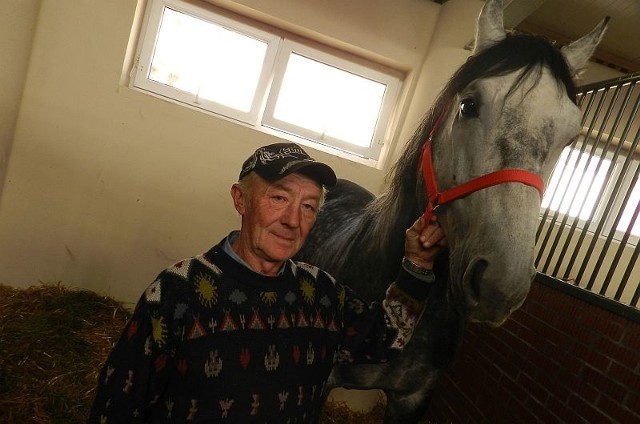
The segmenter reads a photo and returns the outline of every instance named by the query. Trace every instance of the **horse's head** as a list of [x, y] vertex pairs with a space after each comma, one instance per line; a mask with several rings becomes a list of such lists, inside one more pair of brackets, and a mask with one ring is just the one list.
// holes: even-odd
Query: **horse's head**
[[[562, 150], [579, 132], [581, 113], [575, 102], [575, 88], [571, 79], [585, 64], [603, 35], [606, 25], [606, 19], [594, 31], [559, 51], [543, 38], [524, 35], [507, 35], [503, 28], [501, 0], [487, 0], [478, 20], [475, 49], [472, 56], [456, 73], [442, 92], [433, 109], [430, 124], [424, 125], [425, 133], [438, 122], [431, 150], [438, 189], [444, 191], [479, 177], [503, 169], [519, 169], [534, 174], [547, 181]], [[534, 275], [534, 249], [541, 199], [539, 191], [530, 185], [519, 182], [505, 182], [473, 192], [439, 207], [436, 212], [446, 232], [450, 248], [451, 282], [449, 294], [454, 304], [473, 321], [499, 325], [524, 302]]]

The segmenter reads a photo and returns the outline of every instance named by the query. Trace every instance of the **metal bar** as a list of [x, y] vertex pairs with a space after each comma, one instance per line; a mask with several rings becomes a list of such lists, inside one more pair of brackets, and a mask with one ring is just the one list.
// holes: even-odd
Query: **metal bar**
[[[601, 250], [593, 272], [586, 287], [590, 290], [592, 289], [601, 266], [604, 261], [605, 255], [611, 244], [612, 239], [615, 234], [615, 228], [620, 220], [621, 211], [616, 216], [614, 223]], [[626, 157], [620, 173], [622, 179], [630, 167], [633, 159], [633, 155], [629, 153]], [[591, 255], [597, 241], [597, 237], [593, 237], [586, 257], [592, 257]], [[587, 261], [584, 261], [577, 278], [581, 278], [584, 271], [587, 265]], [[631, 153], [634, 151], [638, 143], [638, 135], [637, 133], [632, 145]], [[605, 223], [604, 219], [601, 222], [602, 227]], [[631, 119], [627, 126], [627, 128], [631, 125]], [[639, 105], [637, 101], [635, 105]], [[637, 112], [637, 107], [634, 112]]]
[[629, 74], [618, 78], [614, 78], [609, 80], [597, 82], [582, 86], [578, 89], [582, 92], [594, 91], [600, 89], [607, 88], [616, 85], [622, 85], [624, 84], [638, 81], [640, 78], [640, 72]]
[[[599, 116], [608, 93], [608, 91], [604, 91], [601, 96], [596, 108], [595, 112], [589, 127], [587, 134], [590, 134], [597, 121], [597, 117]], [[550, 248], [552, 252], [555, 252], [558, 243], [562, 235], [564, 227], [563, 227], [566, 222], [566, 214], [562, 220], [562, 224], [558, 229], [555, 237]], [[552, 220], [550, 224], [550, 228], [554, 226], [560, 214], [560, 209], [562, 209], [562, 200], [560, 206], [555, 212]], [[552, 259], [553, 259], [553, 255], [548, 255], [542, 271], [547, 270]], [[578, 163], [580, 157], [584, 152], [586, 148], [586, 143], [583, 142], [578, 154], [578, 157], [575, 163]], [[569, 181], [573, 180], [577, 167], [576, 165], [570, 173]], [[561, 199], [563, 199], [568, 189], [568, 184], [562, 191]], [[569, 162], [571, 155], [575, 153], [573, 149], [567, 157], [567, 163]], [[553, 204], [553, 201], [558, 192], [556, 191], [550, 201], [550, 205]], [[566, 169], [566, 166], [562, 171], [559, 181], [562, 181], [562, 177]]]
[[[577, 187], [581, 187], [582, 182], [587, 175], [586, 171], [595, 155], [597, 148], [601, 141], [607, 121], [612, 114], [622, 87], [616, 86], [613, 96], [602, 123], [601, 128], [593, 145], [591, 151], [584, 167], [584, 171]], [[557, 275], [559, 271], [563, 259], [576, 231], [576, 229], [580, 220], [579, 216], [585, 206], [588, 196], [585, 195], [580, 203], [579, 208], [578, 216], [572, 217], [572, 222], [571, 226], [560, 253], [558, 256], [561, 260], [557, 262], [556, 267], [553, 272], [553, 275]], [[603, 151], [603, 155], [597, 161], [596, 168], [586, 190], [587, 192], [591, 191], [597, 175], [603, 163], [610, 144], [610, 138], [607, 138]], [[595, 213], [596, 209], [595, 206], [590, 212], [585, 224], [585, 229], [589, 227]], [[621, 118], [621, 111], [619, 111], [614, 121], [612, 133], [614, 133]], [[576, 199], [577, 189], [573, 194], [569, 206], [569, 210], [571, 210]], [[597, 196], [599, 200], [603, 194], [603, 190], [600, 190]], [[565, 221], [568, 222], [571, 215], [567, 212]], [[608, 171], [611, 171], [611, 167]]]
[[[630, 269], [632, 263], [634, 266], [640, 253], [640, 243], [637, 243], [634, 250], [632, 257], [632, 261], [630, 261], [630, 265], [626, 271], [625, 270], [625, 275], [630, 274], [632, 269]], [[636, 286], [635, 292], [631, 300], [630, 305], [637, 307], [640, 299], [640, 280]]]
[[[593, 221], [594, 209], [588, 219], [580, 233], [564, 275], [568, 275], [573, 268], [578, 254], [582, 249], [585, 237], [590, 231]], [[627, 107], [635, 86], [635, 82], [631, 85], [627, 86], [627, 91], [619, 110], [613, 127], [608, 138], [605, 150], [608, 150], [623, 114]], [[623, 146], [623, 143], [617, 143], [611, 162], [614, 165], [609, 168], [605, 177], [605, 186], [609, 184], [614, 174], [615, 166]], [[614, 202], [614, 196], [610, 196], [607, 200], [605, 208], [602, 214], [603, 217], [608, 216]], [[594, 238], [600, 235], [605, 223], [605, 219], [600, 219], [594, 232]], [[628, 120], [625, 126], [621, 139], [624, 140], [629, 132], [632, 121]], [[632, 116], [636, 114], [640, 105], [640, 95], [635, 104]], [[622, 182], [619, 178], [612, 193], [616, 193], [620, 187]], [[601, 203], [604, 192], [600, 192], [597, 204]], [[560, 256], [564, 256], [565, 252], [564, 249]], [[570, 240], [565, 244], [568, 245]]]
[[[614, 296], [615, 301], [621, 299], [638, 256], [639, 251], [638, 248], [639, 243], [637, 243], [632, 256], [628, 264], [624, 274]], [[640, 201], [636, 206], [632, 217], [625, 231], [624, 238], [620, 245], [624, 248], [626, 244], [640, 212]], [[630, 194], [638, 180], [638, 176], [640, 173], [640, 163], [638, 163], [630, 188], [628, 192]], [[615, 266], [611, 266], [610, 275], [615, 268]], [[623, 211], [626, 206], [625, 202], [622, 207]], [[606, 279], [610, 281], [610, 278]]]
[[[624, 209], [620, 208], [617, 213], [605, 242], [605, 246], [600, 250], [600, 254], [597, 261], [590, 279], [587, 285], [587, 290], [591, 290], [595, 284], [596, 278], [604, 261], [608, 249], [614, 236]], [[624, 195], [623, 205], [627, 203], [631, 194], [632, 184], [630, 189]], [[638, 178], [638, 174], [640, 171], [640, 167], [637, 167], [632, 180], [635, 184]], [[636, 146], [640, 137], [640, 129], [639, 129], [633, 142], [633, 145]], [[609, 282], [604, 280], [603, 286], [603, 290], [607, 290]], [[625, 160], [625, 164], [631, 161], [632, 157], [630, 154]], [[581, 270], [586, 266], [587, 261], [585, 261]], [[624, 243], [625, 245], [628, 240], [628, 236]]]
[[[625, 231], [622, 239], [619, 244], [611, 264], [600, 291], [600, 294], [605, 295], [611, 282], [612, 277], [619, 262], [621, 256], [628, 242], [633, 224], [637, 218], [640, 207], [636, 206], [630, 223]], [[640, 172], [640, 166], [637, 167], [630, 185], [630, 189], [626, 192], [620, 209], [617, 215], [613, 225], [610, 231], [610, 238], [612, 238], [616, 231], [621, 217], [632, 193], [632, 189], [635, 185], [637, 183]], [[625, 282], [621, 281], [618, 290], [616, 290], [616, 300], [620, 300], [619, 291], [621, 294], [620, 287], [621, 285], [623, 291]]]
[[[577, 95], [577, 103], [583, 112], [581, 127], [589, 129], [571, 143], [572, 150], [563, 163], [557, 165], [559, 183], [549, 195], [549, 206], [541, 212], [541, 219], [536, 234], [537, 253], [535, 262], [537, 267], [545, 260], [540, 273], [547, 273], [553, 265], [552, 276], [563, 271], [564, 279], [575, 278], [572, 283], [593, 291], [597, 282], [599, 295], [606, 296], [607, 292], [614, 293], [611, 302], [618, 302], [622, 306], [636, 310], [640, 299], [640, 273], [637, 266], [640, 259], [640, 241], [631, 244], [632, 231], [640, 213], [640, 204], [627, 206], [632, 192], [640, 182], [640, 167], [639, 156], [640, 128], [631, 143], [628, 135], [637, 129], [637, 119], [640, 107], [640, 73], [581, 87]], [[598, 191], [597, 206], [602, 212], [589, 211], [587, 220], [582, 220], [567, 213], [559, 213], [568, 207], [570, 212], [578, 206], [581, 212], [586, 204], [586, 197], [580, 201], [574, 191], [568, 190], [567, 177], [572, 185], [577, 178], [576, 172], [583, 171], [579, 183], [586, 192], [593, 190], [594, 180], [586, 181], [588, 167], [595, 168], [595, 176], [603, 172], [604, 160], [611, 160], [611, 166], [604, 175], [606, 188]], [[618, 230], [622, 215], [629, 206], [635, 206], [627, 228]], [[568, 169], [575, 156], [579, 155], [573, 170]], [[580, 267], [576, 277], [571, 277], [572, 269]], [[587, 246], [587, 234], [593, 237]], [[624, 268], [623, 277], [615, 277]], [[609, 217], [613, 218], [613, 225], [609, 228], [610, 222]], [[624, 293], [632, 293], [631, 300]], [[629, 262], [623, 263], [629, 255]], [[597, 154], [601, 148], [603, 153]]]
[[[581, 105], [584, 101], [585, 97], [588, 97], [587, 105], [585, 109], [587, 112], [583, 113], [581, 124], [581, 126], [584, 126], [586, 115], [591, 108], [597, 91], [590, 91], [590, 92], [579, 95], [578, 100], [578, 104]], [[536, 266], [539, 265], [541, 258], [544, 253], [547, 242], [550, 235], [550, 230], [554, 227], [550, 225], [548, 230], [542, 243], [535, 261]], [[538, 240], [546, 222], [551, 209], [548, 206], [544, 211], [540, 221], [536, 235], [536, 241]], [[550, 194], [550, 206], [555, 197], [559, 184]], [[575, 148], [577, 142], [580, 137], [575, 137], [571, 143], [571, 148]], [[560, 181], [569, 160], [567, 156], [561, 175], [559, 177]], [[552, 223], [553, 224], [557, 218], [557, 211], [553, 218]], [[545, 267], [542, 271], [546, 271]]]

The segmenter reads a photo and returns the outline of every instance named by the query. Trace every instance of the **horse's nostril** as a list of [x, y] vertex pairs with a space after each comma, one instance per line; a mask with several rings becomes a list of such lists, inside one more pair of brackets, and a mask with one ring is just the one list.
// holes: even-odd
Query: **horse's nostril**
[[470, 267], [468, 271], [468, 275], [466, 287], [467, 299], [470, 306], [476, 306], [480, 301], [481, 297], [483, 276], [485, 271], [488, 266], [488, 262], [483, 259], [477, 259]]

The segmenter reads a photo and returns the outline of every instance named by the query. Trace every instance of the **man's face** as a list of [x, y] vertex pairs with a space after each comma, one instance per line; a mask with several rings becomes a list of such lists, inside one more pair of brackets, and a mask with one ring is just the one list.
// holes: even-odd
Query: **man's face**
[[301, 174], [293, 173], [271, 184], [253, 174], [249, 190], [234, 185], [232, 192], [237, 211], [242, 215], [242, 227], [240, 241], [240, 256], [257, 270], [256, 263], [278, 265], [295, 255], [301, 248], [315, 222], [322, 194], [322, 188], [318, 183]]

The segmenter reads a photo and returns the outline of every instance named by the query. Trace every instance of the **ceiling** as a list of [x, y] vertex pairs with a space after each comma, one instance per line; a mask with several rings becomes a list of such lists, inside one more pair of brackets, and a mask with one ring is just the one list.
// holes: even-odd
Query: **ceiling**
[[[523, 32], [542, 35], [562, 45], [581, 37], [595, 27], [599, 21], [606, 16], [610, 16], [609, 27], [593, 58], [597, 62], [611, 67], [626, 74], [640, 71], [640, 0], [505, 0], [505, 28], [514, 29]], [[432, 0], [443, 4], [446, 0]]]

